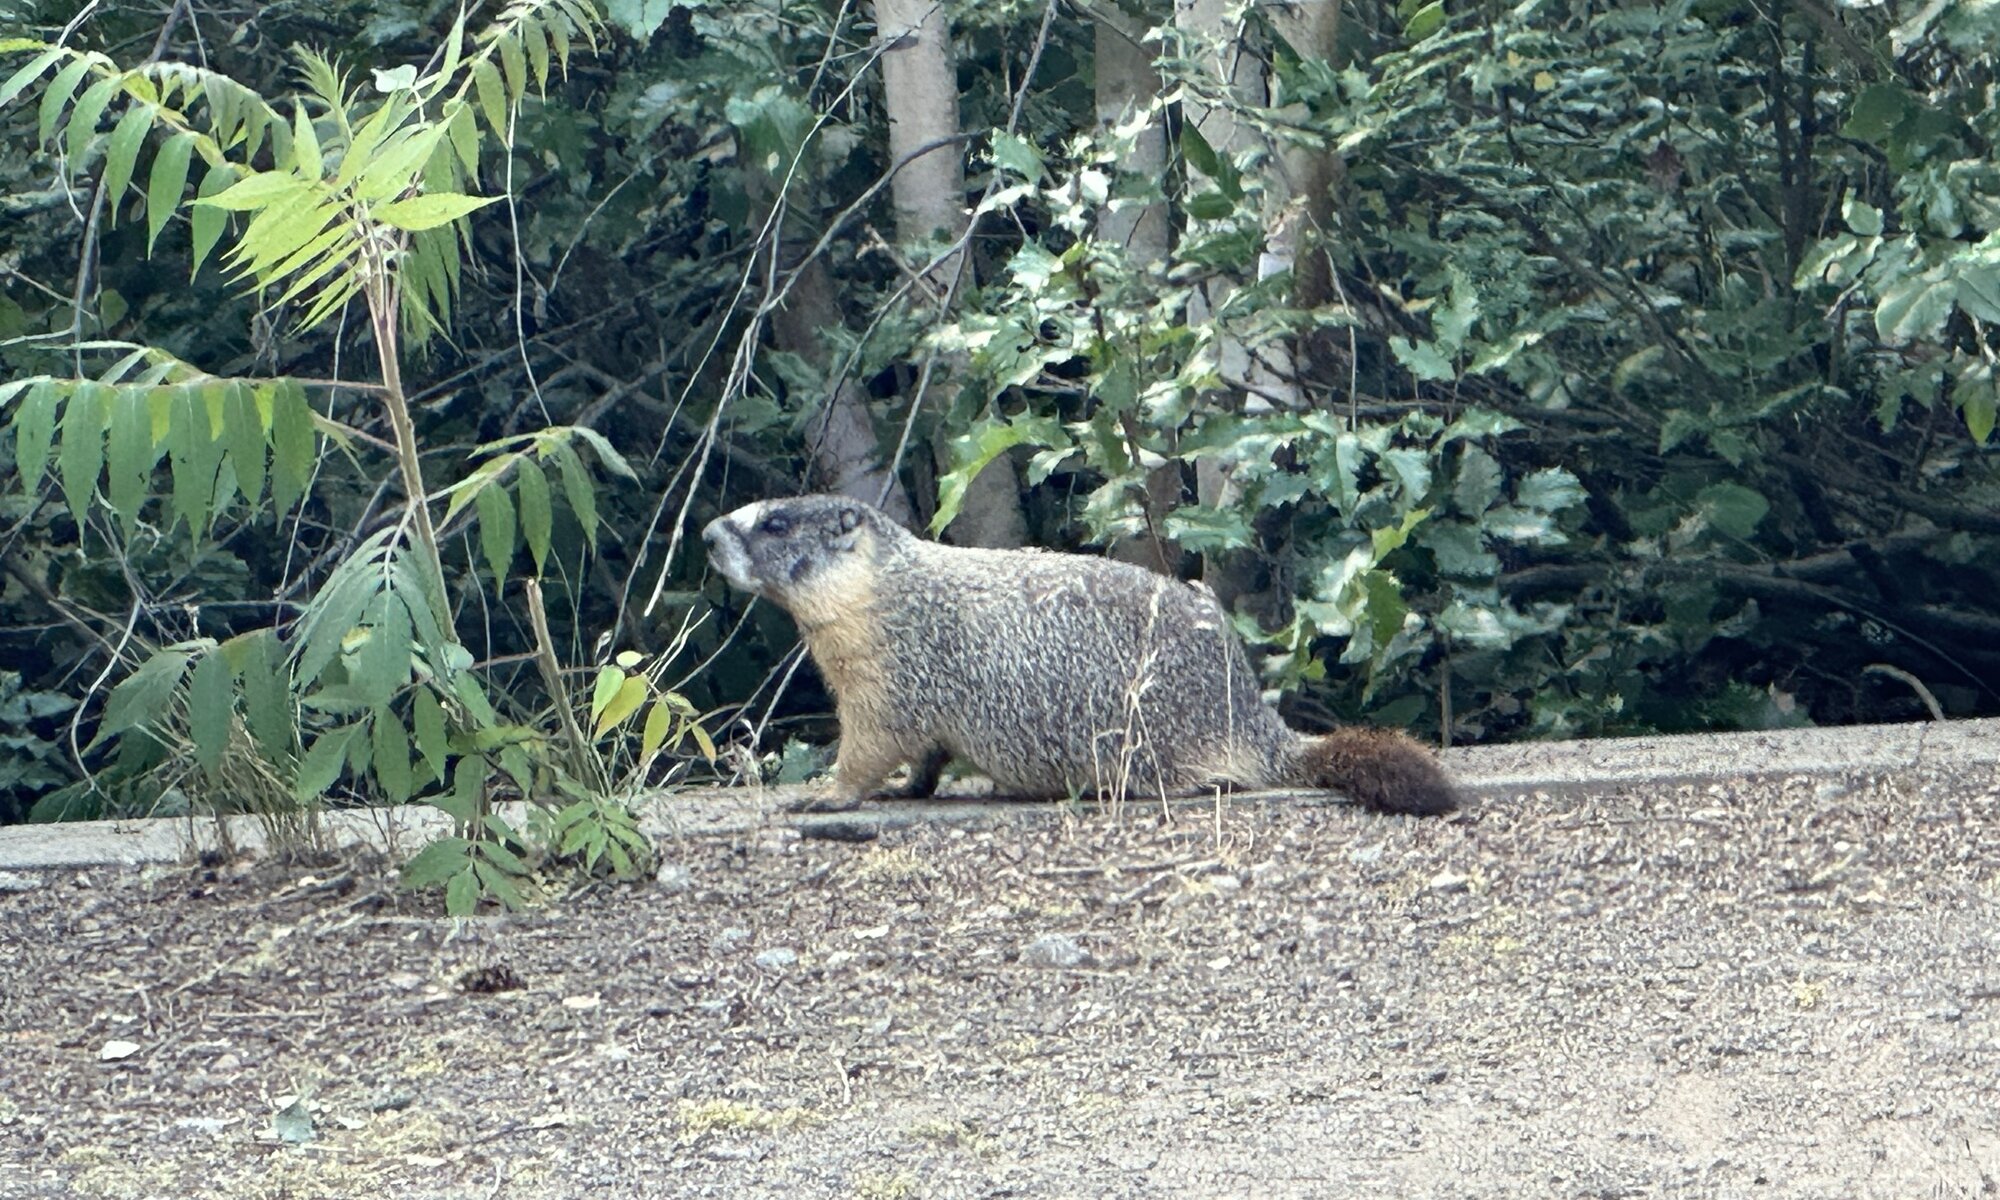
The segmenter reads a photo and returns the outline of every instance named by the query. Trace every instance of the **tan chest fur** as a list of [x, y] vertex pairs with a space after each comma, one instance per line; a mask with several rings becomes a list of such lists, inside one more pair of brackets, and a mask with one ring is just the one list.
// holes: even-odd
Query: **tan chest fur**
[[882, 668], [888, 657], [873, 612], [876, 591], [870, 573], [861, 569], [828, 572], [811, 588], [792, 595], [791, 606], [809, 650], [824, 679], [846, 709], [858, 710], [857, 715], [884, 713], [888, 705], [888, 691]]

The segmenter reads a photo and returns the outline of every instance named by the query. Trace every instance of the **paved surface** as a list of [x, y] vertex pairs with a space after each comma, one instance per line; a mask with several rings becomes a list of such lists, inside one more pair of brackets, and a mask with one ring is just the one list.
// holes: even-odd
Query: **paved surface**
[[[1476, 797], [1566, 789], [1688, 782], [1760, 775], [1831, 775], [1937, 766], [1969, 767], [2000, 763], [2000, 719], [1956, 722], [1507, 745], [1447, 750], [1443, 760], [1467, 793]], [[261, 818], [242, 816], [224, 820], [134, 820], [0, 827], [0, 870], [180, 862], [203, 849], [258, 853], [268, 842], [268, 828]], [[715, 789], [678, 792], [642, 805], [641, 816], [651, 832], [667, 837], [741, 833], [769, 824], [789, 824], [820, 835], [855, 837], [920, 821], [975, 822], [1024, 809], [1019, 803], [955, 800], [876, 804], [857, 814], [788, 816], [781, 808], [797, 789]], [[364, 847], [398, 853], [450, 830], [448, 818], [435, 810], [415, 805], [401, 810], [328, 813], [319, 836], [330, 849]], [[1286, 799], [1283, 793], [1253, 793], [1234, 798], [1240, 804]]]
[[0, 888], [0, 1190], [6, 1200], [187, 1198], [469, 1200], [1005, 1197], [1865, 1197], [1958, 1200], [2000, 1190], [2000, 773], [1990, 761], [1939, 762], [1934, 742], [1913, 766], [1746, 776], [1734, 760], [1702, 780], [1492, 791], [1449, 821], [1385, 817], [1310, 798], [1162, 811], [960, 804], [861, 844], [810, 838], [785, 821], [669, 838], [657, 882], [553, 895], [543, 910], [452, 922], [365, 856], [305, 870], [239, 858], [217, 866], [15, 871]]

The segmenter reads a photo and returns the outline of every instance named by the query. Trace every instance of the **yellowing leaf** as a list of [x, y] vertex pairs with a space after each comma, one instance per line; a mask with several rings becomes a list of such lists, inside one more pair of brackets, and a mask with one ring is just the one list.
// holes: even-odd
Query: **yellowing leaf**
[[637, 711], [647, 698], [649, 688], [644, 676], [635, 675], [627, 677], [597, 717], [594, 736], [602, 736], [607, 730], [615, 728]]
[[642, 731], [641, 750], [641, 761], [648, 760], [659, 751], [672, 727], [674, 715], [670, 707], [665, 702], [656, 702], [650, 709]]
[[194, 204], [233, 211], [247, 211], [258, 210], [282, 201], [295, 199], [311, 190], [306, 182], [289, 172], [269, 171], [250, 175], [232, 184], [217, 194], [197, 199]]
[[459, 219], [481, 207], [494, 202], [497, 197], [475, 197], [453, 193], [431, 193], [404, 200], [393, 201], [378, 206], [371, 211], [375, 218], [393, 227], [413, 232], [438, 227]]

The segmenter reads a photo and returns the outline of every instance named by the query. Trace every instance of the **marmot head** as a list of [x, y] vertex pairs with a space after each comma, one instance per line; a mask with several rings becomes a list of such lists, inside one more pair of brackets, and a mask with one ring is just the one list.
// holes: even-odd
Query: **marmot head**
[[856, 500], [830, 494], [751, 503], [712, 521], [702, 532], [713, 565], [737, 588], [779, 604], [803, 623], [816, 624], [848, 614], [855, 605], [866, 602], [880, 550], [909, 535], [876, 508]]

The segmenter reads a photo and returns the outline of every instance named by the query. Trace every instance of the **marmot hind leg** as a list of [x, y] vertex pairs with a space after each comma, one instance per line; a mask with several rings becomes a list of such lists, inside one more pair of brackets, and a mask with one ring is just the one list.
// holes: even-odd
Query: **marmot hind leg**
[[941, 748], [934, 748], [911, 762], [911, 772], [908, 781], [897, 787], [884, 790], [877, 794], [884, 798], [895, 799], [920, 799], [934, 796], [944, 767], [950, 759], [949, 752]]

